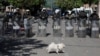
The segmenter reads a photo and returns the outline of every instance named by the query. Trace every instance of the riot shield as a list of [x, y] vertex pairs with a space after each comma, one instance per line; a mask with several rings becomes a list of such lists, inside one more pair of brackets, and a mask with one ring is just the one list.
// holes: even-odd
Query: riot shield
[[99, 21], [93, 20], [92, 23], [91, 29], [92, 27], [91, 32], [91, 38], [99, 38]]
[[65, 25], [65, 37], [74, 37], [74, 33], [73, 24], [72, 20], [66, 20]]
[[58, 20], [54, 21], [53, 22], [53, 36], [56, 37], [61, 37], [62, 33], [61, 35], [61, 28], [60, 21]]
[[79, 20], [78, 28], [78, 32], [77, 36], [80, 37], [84, 38], [85, 36], [86, 38], [86, 22], [85, 24], [86, 20], [84, 19], [80, 19], [82, 20]]
[[41, 22], [38, 22], [38, 37], [46, 37], [46, 26], [44, 22], [43, 21], [39, 21]]

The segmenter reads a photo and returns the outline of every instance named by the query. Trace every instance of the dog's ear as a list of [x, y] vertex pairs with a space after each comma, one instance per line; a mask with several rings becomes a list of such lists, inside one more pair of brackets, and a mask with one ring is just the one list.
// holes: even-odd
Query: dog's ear
[[63, 44], [64, 47], [67, 47], [65, 46], [67, 45]]
[[59, 43], [65, 47], [66, 45], [63, 43]]
[[55, 42], [51, 42], [51, 44], [55, 44]]

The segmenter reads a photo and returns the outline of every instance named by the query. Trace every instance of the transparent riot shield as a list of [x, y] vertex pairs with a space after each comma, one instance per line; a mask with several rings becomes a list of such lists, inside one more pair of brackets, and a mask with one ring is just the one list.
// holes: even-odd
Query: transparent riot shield
[[32, 34], [37, 35], [38, 29], [37, 31], [38, 27], [37, 29], [38, 25], [38, 23], [34, 23], [33, 25], [32, 23]]
[[56, 37], [61, 37], [61, 31], [60, 20], [58, 19], [55, 20], [57, 21], [53, 21], [53, 36]]
[[65, 25], [65, 37], [74, 37], [74, 33], [73, 24], [72, 20], [66, 20]]
[[99, 21], [94, 20], [92, 21], [91, 34], [91, 38], [99, 38]]
[[41, 37], [46, 37], [46, 24], [42, 21], [41, 20], [38, 24], [38, 35], [36, 36]]
[[78, 26], [78, 32], [77, 36], [80, 37], [84, 38], [85, 36], [86, 38], [86, 20], [84, 19], [80, 19]]

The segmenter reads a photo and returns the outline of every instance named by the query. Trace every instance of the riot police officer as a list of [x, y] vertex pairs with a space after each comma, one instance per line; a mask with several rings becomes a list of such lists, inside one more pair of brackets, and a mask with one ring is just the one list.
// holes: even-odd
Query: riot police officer
[[48, 14], [46, 10], [47, 9], [43, 9], [40, 13], [40, 15], [39, 16], [42, 21], [46, 26], [48, 22], [48, 21], [47, 17], [48, 19]]
[[90, 21], [95, 20], [99, 20], [99, 17], [97, 13], [96, 12], [95, 10], [90, 16]]
[[91, 37], [95, 37], [96, 38], [97, 37], [98, 39], [99, 35], [99, 17], [97, 13], [96, 12], [95, 10], [90, 16], [90, 19], [89, 19], [91, 22], [91, 26], [90, 24], [91, 30]]

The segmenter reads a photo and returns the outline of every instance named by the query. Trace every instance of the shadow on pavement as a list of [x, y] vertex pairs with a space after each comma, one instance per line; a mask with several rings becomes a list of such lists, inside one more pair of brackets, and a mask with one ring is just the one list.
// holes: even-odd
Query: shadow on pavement
[[[8, 38], [6, 39], [1, 42], [0, 43], [0, 53], [4, 54], [5, 56], [5, 54], [10, 55], [12, 55], [13, 52], [17, 50], [22, 50], [23, 53], [25, 51], [22, 49], [27, 48], [29, 49], [28, 53], [29, 52], [33, 49], [35, 49], [42, 48], [47, 46], [47, 44], [43, 43], [43, 41], [42, 40], [32, 39], [25, 38], [23, 39], [10, 39]], [[38, 54], [35, 52], [31, 53], [34, 54]], [[9, 51], [10, 51], [10, 52], [9, 53]]]
[[[50, 54], [55, 53], [57, 52], [53, 51], [51, 52], [50, 53]], [[65, 53], [63, 51], [59, 51], [59, 53]]]

